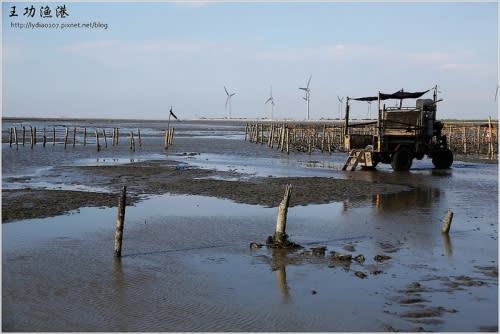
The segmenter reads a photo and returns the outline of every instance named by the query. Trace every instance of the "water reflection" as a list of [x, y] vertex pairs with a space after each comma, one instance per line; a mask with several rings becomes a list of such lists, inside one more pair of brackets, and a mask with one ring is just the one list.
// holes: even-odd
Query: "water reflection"
[[410, 208], [431, 208], [440, 202], [441, 192], [439, 189], [424, 187], [419, 187], [409, 191], [392, 194], [377, 194], [372, 197], [372, 207], [374, 207], [376, 213], [383, 211], [388, 212], [406, 210]]
[[452, 245], [451, 240], [449, 234], [445, 233], [441, 233], [441, 237], [442, 236], [445, 253], [448, 257], [451, 257], [452, 255]]
[[277, 249], [273, 249], [272, 252], [272, 264], [271, 262], [272, 269], [276, 274], [276, 281], [278, 290], [281, 296], [281, 301], [283, 304], [287, 304], [291, 303], [291, 298], [289, 288], [287, 284], [286, 277], [286, 253], [282, 250]]

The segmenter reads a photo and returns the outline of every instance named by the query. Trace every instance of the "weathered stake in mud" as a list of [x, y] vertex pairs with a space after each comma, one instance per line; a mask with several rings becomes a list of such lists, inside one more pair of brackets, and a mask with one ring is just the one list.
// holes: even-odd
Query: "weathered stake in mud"
[[450, 230], [451, 224], [453, 217], [453, 213], [449, 208], [444, 219], [441, 232], [444, 233], [448, 234], [449, 230]]
[[31, 148], [33, 148], [34, 142], [33, 126], [32, 128], [30, 125], [30, 142]]
[[65, 150], [67, 146], [68, 132], [68, 128], [65, 128], [65, 133], [64, 144], [64, 148]]
[[14, 127], [14, 139], [16, 146], [16, 150], [18, 150], [18, 140], [17, 133], [17, 129], [18, 128]]
[[292, 184], [288, 184], [285, 189], [284, 197], [279, 205], [278, 209], [278, 213], [275, 232], [274, 237], [274, 241], [279, 243], [283, 243], [286, 239], [286, 225], [287, 215], [290, 198], [292, 188]]
[[130, 132], [130, 150], [134, 152], [135, 152], [135, 141], [133, 131], [132, 129]]
[[96, 149], [98, 153], [100, 151], [99, 136], [97, 129], [95, 129], [96, 145]]
[[122, 244], [123, 234], [124, 223], [126, 203], [126, 186], [123, 186], [119, 200], [117, 218], [115, 228], [114, 257], [121, 257]]
[[102, 129], [103, 135], [105, 146], [106, 149], [107, 147], [107, 138], [106, 134], [105, 129]]

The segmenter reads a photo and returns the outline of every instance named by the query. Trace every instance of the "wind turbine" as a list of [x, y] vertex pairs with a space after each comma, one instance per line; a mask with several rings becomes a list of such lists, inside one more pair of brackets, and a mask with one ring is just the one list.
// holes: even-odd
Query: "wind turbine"
[[499, 87], [498, 84], [497, 86], [494, 99], [496, 103], [497, 99]]
[[306, 95], [302, 98], [306, 101], [307, 105], [307, 112], [306, 119], [309, 120], [310, 108], [310, 91], [309, 86], [312, 76], [311, 74], [310, 77], [305, 88], [299, 88], [300, 90], [304, 90]]
[[337, 96], [337, 98], [339, 102], [339, 120], [343, 119], [342, 118], [342, 105], [344, 97], [340, 98], [342, 97]]
[[265, 104], [268, 104], [266, 103], [271, 102], [271, 121], [273, 118], [274, 108], [275, 104], [274, 99], [272, 93], [272, 87], [271, 85], [270, 93], [270, 97], [266, 100]]
[[231, 119], [231, 97], [235, 95], [237, 93], [232, 93], [230, 94], [225, 86], [224, 87], [225, 91], [227, 95], [227, 97], [225, 107], [229, 112], [229, 119]]
[[371, 118], [371, 105], [372, 101], [367, 101], [368, 105], [368, 116], [370, 120]]

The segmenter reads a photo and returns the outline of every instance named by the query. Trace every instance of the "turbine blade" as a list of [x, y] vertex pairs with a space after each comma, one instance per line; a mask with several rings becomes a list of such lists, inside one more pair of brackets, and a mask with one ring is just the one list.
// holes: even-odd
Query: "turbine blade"
[[298, 89], [306, 91], [308, 91], [308, 88], [298, 88]]
[[228, 96], [231, 97], [237, 94], [235, 93], [233, 93]]
[[265, 103], [266, 104], [270, 101], [272, 101], [272, 98], [271, 97], [267, 99]]
[[227, 95], [229, 95], [229, 94], [225, 86], [224, 85], [224, 89]]
[[310, 80], [311, 82], [312, 75], [310, 75], [307, 85], [307, 88], [309, 88]]

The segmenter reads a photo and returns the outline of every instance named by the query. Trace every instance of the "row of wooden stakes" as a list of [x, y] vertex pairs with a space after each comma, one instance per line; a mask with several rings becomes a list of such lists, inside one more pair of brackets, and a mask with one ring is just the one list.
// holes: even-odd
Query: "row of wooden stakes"
[[[337, 124], [325, 125], [308, 125], [257, 123], [245, 125], [245, 141], [263, 144], [267, 143], [268, 147], [273, 148], [275, 144], [281, 152], [293, 150], [300, 152], [306, 152], [310, 154], [315, 150], [321, 150], [321, 152], [344, 151], [344, 139], [345, 127]], [[451, 122], [445, 122], [442, 133], [446, 136], [451, 150], [456, 154], [473, 155], [484, 155], [491, 159], [496, 159], [498, 152], [498, 125], [490, 120], [487, 125], [483, 124], [467, 124]], [[349, 132], [353, 134], [374, 135], [376, 131], [373, 124], [361, 125], [350, 127]]]
[[246, 124], [245, 131], [245, 140], [256, 143], [267, 143], [267, 147], [274, 148], [275, 143], [278, 150], [289, 153], [291, 149], [301, 152], [307, 152], [311, 154], [313, 150], [317, 149], [323, 152], [330, 152], [342, 149], [342, 136], [344, 129], [343, 127], [329, 127], [325, 125], [320, 130], [313, 127], [290, 126], [286, 124], [268, 124], [257, 123], [253, 124]]
[[[44, 149], [49, 142], [54, 146], [58, 143], [63, 143], [66, 150], [69, 144], [74, 148], [77, 146], [77, 137], [81, 137], [81, 142], [85, 147], [88, 144], [95, 144], [98, 152], [103, 148], [108, 148], [108, 140], [109, 134], [104, 128], [100, 131], [96, 128], [93, 135], [88, 132], [86, 127], [78, 133], [76, 126], [73, 128], [70, 140], [70, 129], [65, 127], [63, 135], [55, 127], [50, 130], [43, 128], [41, 143]], [[14, 144], [17, 150], [21, 144], [23, 146], [28, 145], [27, 130], [24, 125], [20, 131], [20, 136], [18, 136], [18, 129], [14, 127], [9, 128], [9, 145], [11, 148]], [[164, 148], [167, 148], [173, 144], [174, 128], [165, 130]], [[32, 148], [38, 143], [36, 127], [29, 126], [29, 144]], [[120, 137], [120, 132], [119, 128], [112, 128], [111, 133], [111, 146], [118, 146]], [[130, 130], [129, 137], [129, 149], [134, 152], [136, 148], [135, 139], [136, 136], [133, 130]], [[142, 138], [141, 129], [137, 128], [137, 135], [139, 147], [142, 147]], [[101, 137], [103, 143], [101, 145]], [[91, 140], [94, 136], [94, 141]]]

